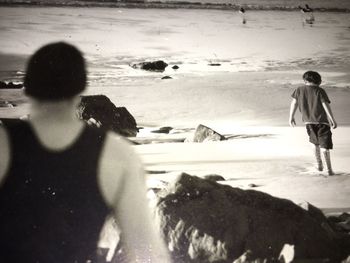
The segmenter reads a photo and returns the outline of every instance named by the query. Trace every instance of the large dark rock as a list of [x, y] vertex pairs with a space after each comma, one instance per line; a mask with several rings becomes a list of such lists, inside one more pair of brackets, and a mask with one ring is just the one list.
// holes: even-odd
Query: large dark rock
[[196, 142], [217, 141], [225, 140], [225, 137], [212, 129], [208, 127], [201, 124], [197, 127], [192, 140], [189, 141]]
[[159, 60], [160, 61], [149, 62], [145, 62], [134, 64], [132, 66], [133, 68], [137, 68], [149, 71], [152, 71], [163, 72], [168, 65], [168, 64], [163, 61]]
[[327, 220], [317, 208], [308, 205], [306, 210], [288, 200], [276, 198], [268, 194], [252, 190], [243, 190], [185, 174], [182, 174], [176, 182], [159, 193], [159, 200], [156, 210], [161, 226], [162, 231], [176, 263], [193, 262], [224, 262], [231, 263], [249, 250], [255, 258], [276, 260], [285, 244], [294, 245], [295, 260], [308, 260], [329, 259], [333, 262], [338, 262], [346, 257], [347, 248], [341, 248], [339, 243], [344, 241], [330, 226]]
[[78, 108], [78, 114], [80, 118], [91, 123], [93, 123], [102, 128], [114, 131], [124, 136], [131, 137], [136, 136], [138, 131], [137, 126], [135, 119], [129, 112], [125, 107], [117, 107], [111, 102], [109, 98], [103, 95], [94, 95], [90, 96], [82, 96], [81, 101]]
[[2, 81], [0, 81], [0, 89], [19, 89], [23, 88], [23, 84], [15, 84], [12, 82], [7, 83]]

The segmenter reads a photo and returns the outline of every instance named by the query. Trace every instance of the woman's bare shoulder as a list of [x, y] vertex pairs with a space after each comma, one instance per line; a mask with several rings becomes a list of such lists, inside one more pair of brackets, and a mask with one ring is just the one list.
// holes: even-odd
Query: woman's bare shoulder
[[138, 159], [138, 158], [132, 146], [132, 143], [125, 138], [113, 132], [107, 132], [104, 150], [105, 157], [106, 155], [110, 155], [110, 157], [118, 157], [118, 159], [125, 161], [135, 158]]
[[99, 179], [103, 194], [108, 203], [113, 204], [118, 193], [123, 186], [125, 189], [125, 180], [131, 183], [137, 179], [137, 175], [139, 175], [143, 169], [142, 163], [140, 159], [129, 142], [124, 138], [110, 131], [106, 136], [105, 144], [100, 158], [99, 167]]

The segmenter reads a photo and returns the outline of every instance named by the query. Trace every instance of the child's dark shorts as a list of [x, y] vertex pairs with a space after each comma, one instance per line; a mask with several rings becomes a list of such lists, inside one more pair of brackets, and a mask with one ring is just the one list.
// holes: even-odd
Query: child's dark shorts
[[306, 124], [306, 129], [309, 136], [309, 141], [314, 144], [318, 145], [322, 148], [327, 149], [333, 149], [332, 134], [331, 130], [329, 125], [323, 124]]

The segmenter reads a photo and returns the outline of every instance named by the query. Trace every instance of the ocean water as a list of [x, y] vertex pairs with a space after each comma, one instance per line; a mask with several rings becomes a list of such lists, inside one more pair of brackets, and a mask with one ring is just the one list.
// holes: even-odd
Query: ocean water
[[[217, 118], [218, 111], [222, 120], [239, 115], [238, 110], [232, 110], [232, 100], [237, 99], [238, 87], [244, 85], [245, 79], [225, 81], [203, 82], [203, 86], [210, 97], [198, 98], [200, 88], [186, 83], [188, 76], [201, 79], [217, 74], [247, 72], [266, 72], [266, 78], [248, 78], [241, 111], [243, 117], [255, 118], [257, 108], [261, 107], [255, 98], [256, 92], [261, 93], [260, 86], [276, 91], [279, 97], [289, 96], [290, 89], [299, 83], [302, 72], [309, 69], [319, 70], [325, 77], [325, 84], [347, 90], [349, 86], [350, 52], [350, 17], [348, 13], [336, 12], [314, 12], [315, 21], [312, 25], [304, 22], [305, 17], [298, 11], [249, 11], [245, 16], [246, 23], [242, 23], [242, 16], [234, 10], [157, 9], [89, 8], [55, 7], [0, 7], [0, 56], [10, 63], [3, 63], [0, 67], [0, 80], [11, 81], [21, 81], [26, 58], [43, 44], [54, 41], [67, 41], [77, 46], [85, 53], [89, 70], [89, 94], [107, 94], [116, 104], [128, 106], [138, 119], [144, 122], [164, 124], [167, 120], [178, 123], [186, 119]], [[165, 72], [155, 73], [134, 69], [130, 65], [134, 63], [161, 59], [169, 64]], [[267, 120], [276, 119], [282, 113], [273, 107], [268, 107], [269, 112], [263, 112]], [[283, 77], [275, 78], [267, 74], [280, 71]], [[347, 97], [338, 92], [343, 104], [347, 104]], [[174, 79], [166, 82], [160, 79], [164, 76], [170, 76]], [[179, 66], [179, 70], [172, 70], [174, 64]], [[221, 66], [208, 66], [212, 62]], [[5, 116], [6, 112], [2, 109], [0, 115]], [[177, 105], [177, 109], [168, 110]], [[278, 109], [284, 105], [277, 104]], [[343, 122], [350, 123], [350, 119]]]
[[[52, 41], [67, 41], [76, 45], [85, 52], [91, 68], [92, 78], [105, 80], [117, 77], [148, 75], [143, 72], [131, 69], [129, 65], [139, 61], [161, 59], [170, 64], [181, 64], [179, 73], [215, 71], [259, 71], [269, 69], [294, 67], [304, 63], [327, 67], [326, 63], [341, 67], [347, 66], [350, 54], [350, 16], [346, 13], [321, 12], [315, 14], [316, 20], [313, 25], [304, 24], [302, 15], [296, 11], [252, 11], [245, 14], [246, 24], [242, 24], [242, 17], [237, 12], [216, 10], [194, 10], [170, 9], [162, 10], [95, 8], [2, 8], [0, 10], [0, 19], [1, 53], [15, 55], [29, 55], [42, 45]], [[207, 67], [211, 63], [220, 63], [222, 67]]]

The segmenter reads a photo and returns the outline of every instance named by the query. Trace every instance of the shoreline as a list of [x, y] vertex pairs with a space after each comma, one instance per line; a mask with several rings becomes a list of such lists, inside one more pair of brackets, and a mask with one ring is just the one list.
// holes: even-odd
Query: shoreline
[[[64, 2], [56, 1], [4, 1], [0, 2], [0, 7], [84, 7], [91, 8], [89, 7], [114, 8], [125, 8], [148, 9], [201, 9], [224, 10], [238, 10], [242, 5], [227, 3], [213, 3], [193, 2], [179, 1], [167, 2], [155, 1], [149, 2], [141, 0], [136, 0], [128, 2], [106, 2], [84, 1], [73, 1], [68, 3]], [[266, 5], [244, 4], [245, 10], [262, 11], [299, 11], [299, 6], [274, 6]], [[350, 8], [336, 8], [338, 7], [326, 8], [321, 7], [319, 8], [314, 8], [314, 11], [321, 12], [350, 13]]]
[[[216, 72], [198, 76], [182, 74], [177, 78], [170, 80], [162, 80], [156, 76], [146, 81], [142, 78], [132, 78], [127, 82], [121, 82], [113, 86], [94, 86], [91, 82], [84, 95], [90, 95], [105, 94], [118, 107], [122, 106], [127, 108], [137, 121], [139, 127], [154, 127], [171, 126], [175, 128], [194, 128], [200, 124], [208, 126], [223, 134], [228, 133], [222, 130], [227, 124], [239, 126], [287, 126], [291, 93], [297, 86], [302, 84], [299, 78], [302, 72], [268, 72], [240, 72], [222, 73]], [[347, 106], [350, 92], [348, 87], [337, 86], [337, 83], [347, 83], [348, 75], [340, 75], [322, 72], [325, 81], [323, 85], [334, 104], [333, 110], [340, 126], [350, 126], [350, 110]], [[21, 90], [0, 90], [1, 100], [10, 102], [18, 106], [14, 108], [0, 108], [0, 117], [21, 117], [27, 113], [27, 99]], [[196, 103], [190, 103], [182, 97], [196, 98]], [[162, 98], [169, 98], [165, 101], [157, 99], [153, 94], [158, 94]], [[301, 119], [298, 113], [297, 124], [302, 124]], [[265, 103], [273, 98], [275, 103]], [[141, 85], [143, 93], [139, 94]], [[169, 107], [169, 105], [176, 105], [176, 107]], [[206, 105], [199, 108], [198, 105]], [[248, 91], [246, 87], [250, 87]]]

